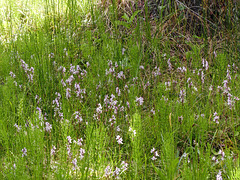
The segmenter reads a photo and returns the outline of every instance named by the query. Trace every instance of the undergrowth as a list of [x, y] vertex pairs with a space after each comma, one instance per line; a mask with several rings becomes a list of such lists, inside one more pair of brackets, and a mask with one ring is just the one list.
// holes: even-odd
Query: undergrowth
[[[213, 27], [207, 14], [211, 9], [204, 6], [200, 14], [191, 15], [192, 11], [178, 1], [158, 7], [158, 16], [154, 16], [153, 10], [147, 1], [100, 1], [54, 0], [20, 1], [1, 1], [0, 34], [0, 146], [0, 172], [1, 179], [149, 179], [239, 179], [239, 144], [240, 140], [239, 95], [239, 48], [239, 24], [223, 24], [227, 20], [238, 17], [231, 14], [228, 19], [226, 14], [220, 23]], [[197, 18], [193, 23], [199, 23], [197, 28], [191, 25], [189, 17]], [[232, 13], [239, 13], [239, 9], [233, 9]]]

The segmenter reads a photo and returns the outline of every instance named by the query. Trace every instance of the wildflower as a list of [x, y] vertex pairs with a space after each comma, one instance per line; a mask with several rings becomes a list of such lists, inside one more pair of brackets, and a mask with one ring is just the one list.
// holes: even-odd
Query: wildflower
[[147, 81], [147, 82], [143, 88], [145, 89], [150, 85], [149, 81]]
[[216, 156], [213, 156], [212, 159], [214, 162], [216, 160]]
[[116, 167], [115, 171], [113, 172], [113, 176], [114, 176], [118, 179], [119, 178], [118, 175], [120, 174], [121, 170], [120, 168]]
[[170, 57], [167, 62], [168, 64], [168, 70], [171, 71], [173, 70], [172, 65], [170, 61]]
[[78, 139], [77, 145], [78, 144], [80, 146], [82, 146], [83, 139], [82, 138]]
[[151, 153], [154, 153], [155, 149], [154, 146], [151, 150]]
[[161, 75], [160, 70], [160, 68], [156, 66], [155, 69], [155, 71], [153, 71], [153, 74], [155, 77], [159, 75], [160, 76]]
[[18, 126], [15, 122], [14, 127], [18, 128], [17, 129], [17, 133], [18, 132], [21, 130], [21, 126]]
[[119, 145], [122, 144], [123, 144], [123, 139], [118, 135], [116, 138], [117, 141]]
[[45, 128], [46, 132], [51, 132], [52, 126], [50, 123], [46, 122], [45, 123], [46, 127]]
[[80, 159], [83, 159], [83, 157], [84, 159], [85, 149], [80, 148]]
[[118, 68], [118, 65], [116, 61], [115, 64], [115, 68]]
[[157, 159], [154, 155], [151, 159], [154, 161]]
[[22, 149], [23, 155], [22, 153], [22, 157], [27, 156], [27, 149], [25, 147]]
[[34, 68], [32, 67], [28, 70], [31, 71], [32, 74], [34, 74]]
[[144, 99], [141, 97], [137, 98], [139, 97], [136, 97], [136, 102], [140, 104], [138, 105], [143, 105]]
[[115, 68], [113, 67], [111, 68], [109, 68], [109, 73], [114, 74], [115, 70]]
[[122, 48], [122, 54], [123, 56], [126, 50], [125, 48]]
[[212, 91], [213, 90], [213, 86], [211, 85], [210, 84], [209, 91]]
[[181, 104], [182, 103], [184, 103], [185, 102], [186, 92], [183, 88], [182, 90], [181, 88], [179, 96]]
[[171, 86], [171, 82], [165, 82], [166, 89], [164, 90], [166, 91], [171, 89], [169, 87]]
[[102, 113], [102, 107], [100, 103], [99, 103], [97, 108], [96, 111], [99, 115], [100, 114]]
[[129, 126], [129, 131], [133, 133], [133, 136], [136, 136], [136, 130], [135, 130], [130, 127]]
[[122, 161], [121, 165], [122, 167], [121, 168], [122, 172], [126, 171], [128, 166], [128, 165], [129, 164], [124, 161]]
[[63, 52], [65, 52], [65, 55], [68, 56], [68, 53], [66, 48], [64, 48]]
[[182, 67], [178, 67], [177, 70], [179, 72], [183, 72], [181, 73], [186, 72], [186, 68], [184, 66]]
[[206, 61], [203, 57], [202, 61], [203, 69], [204, 67], [207, 71], [209, 67], [208, 62], [209, 61]]
[[227, 104], [231, 110], [232, 108], [233, 107], [235, 102], [234, 101], [233, 99], [232, 101], [232, 96], [229, 92], [228, 95]]
[[16, 76], [11, 70], [10, 73], [9, 73], [13, 79], [14, 78], [16, 77]]
[[124, 112], [125, 108], [124, 106], [121, 106], [120, 111], [123, 112]]
[[151, 113], [155, 115], [155, 111], [153, 107], [151, 110]]
[[217, 112], [216, 111], [213, 115], [214, 117], [213, 121], [217, 123], [218, 125], [219, 123], [218, 119], [219, 121], [219, 116], [217, 116]]
[[140, 65], [142, 66], [139, 66], [140, 69], [144, 70], [144, 66]]
[[112, 171], [110, 166], [107, 166], [105, 170], [105, 175], [103, 176], [107, 177], [111, 175]]
[[76, 158], [72, 160], [73, 167], [73, 171], [76, 170], [77, 164], [77, 159]]
[[68, 83], [71, 87], [72, 81], [75, 79], [72, 74], [66, 81], [66, 83]]
[[183, 155], [181, 156], [185, 158], [187, 157], [187, 153], [185, 151]]
[[36, 113], [37, 113], [39, 117], [38, 116], [39, 120], [42, 120], [42, 111], [39, 107], [35, 108], [37, 109]]
[[54, 53], [50, 53], [49, 56], [50, 58], [54, 58]]
[[220, 169], [216, 177], [216, 180], [223, 180], [222, 175], [222, 171], [221, 173]]
[[136, 130], [133, 130], [133, 136], [136, 136]]
[[221, 158], [221, 160], [224, 160], [225, 155], [224, 151], [220, 150], [219, 150], [218, 155], [219, 153], [222, 157]]
[[66, 85], [66, 84], [62, 78], [61, 80], [62, 86], [65, 87]]
[[159, 157], [158, 152], [156, 150], [154, 154], [156, 157]]
[[71, 144], [72, 142], [72, 140], [70, 136], [67, 136], [68, 143]]
[[118, 127], [120, 126], [117, 126], [116, 129], [118, 132], [122, 130]]
[[87, 67], [91, 66], [90, 65], [90, 63], [88, 62], [86, 62]]
[[123, 71], [121, 71], [117, 74], [117, 78], [121, 79], [125, 79], [125, 74], [124, 76]]
[[83, 121], [83, 120], [80, 113], [77, 111], [72, 115], [75, 115], [75, 121], [76, 119], [78, 124], [79, 123]]
[[22, 68], [23, 68], [26, 73], [28, 70], [28, 64], [26, 64], [24, 60], [20, 59]]
[[227, 73], [226, 78], [230, 81], [231, 81], [231, 77], [229, 69], [227, 69]]
[[72, 155], [71, 150], [69, 144], [65, 145], [67, 146], [67, 152], [70, 159]]
[[205, 76], [203, 70], [201, 73], [201, 78], [202, 84], [204, 84]]
[[56, 148], [55, 146], [52, 146], [51, 153], [52, 156], [55, 155], [55, 154], [56, 150], [55, 152]]
[[130, 105], [128, 101], [126, 103], [128, 107], [129, 109], [130, 107]]
[[150, 152], [152, 152], [150, 153], [155, 155], [151, 158], [154, 162], [157, 158], [155, 157], [159, 157], [159, 155], [157, 151], [156, 151], [154, 147], [153, 147]]
[[70, 92], [71, 94], [71, 89], [69, 88], [67, 88], [66, 91], [66, 97], [68, 100], [71, 96], [71, 95]]
[[116, 86], [116, 92], [118, 95], [119, 97], [121, 95], [121, 91], [118, 86], [117, 88]]

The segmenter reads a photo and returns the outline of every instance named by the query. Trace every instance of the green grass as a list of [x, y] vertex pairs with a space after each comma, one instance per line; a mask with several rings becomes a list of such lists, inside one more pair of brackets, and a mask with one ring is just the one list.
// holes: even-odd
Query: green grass
[[[117, 6], [117, 2], [102, 4], [98, 1], [61, 0], [57, 1], [43, 0], [34, 1], [28, 0], [15, 1], [15, 0], [0, 2], [0, 153], [0, 179], [167, 179], [214, 179], [218, 176], [224, 179], [239, 179], [240, 122], [239, 103], [240, 90], [239, 70], [240, 52], [238, 25], [219, 29], [210, 35], [203, 31], [201, 36], [184, 29], [187, 21], [184, 16], [185, 11], [176, 6], [174, 10], [168, 10], [169, 15], [154, 20], [145, 14], [151, 10], [146, 6], [138, 9], [122, 4]], [[205, 25], [206, 32], [210, 26]]]

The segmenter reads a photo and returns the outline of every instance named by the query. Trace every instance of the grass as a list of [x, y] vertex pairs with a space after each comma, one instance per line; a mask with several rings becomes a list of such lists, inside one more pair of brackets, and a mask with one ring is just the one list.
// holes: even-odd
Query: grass
[[[239, 103], [239, 74], [240, 46], [237, 20], [224, 26], [224, 19], [221, 19], [221, 25], [215, 29], [205, 20], [202, 30], [195, 32], [188, 27], [187, 9], [175, 3], [175, 9], [168, 9], [166, 16], [161, 9], [159, 20], [147, 15], [151, 9], [143, 4], [133, 5], [135, 1], [87, 1], [65, 0], [54, 1], [48, 0], [24, 0], [18, 1], [12, 0], [0, 2], [0, 58], [0, 175], [1, 179], [167, 179], [239, 179], [239, 150], [240, 132]], [[209, 17], [203, 13], [203, 19]]]

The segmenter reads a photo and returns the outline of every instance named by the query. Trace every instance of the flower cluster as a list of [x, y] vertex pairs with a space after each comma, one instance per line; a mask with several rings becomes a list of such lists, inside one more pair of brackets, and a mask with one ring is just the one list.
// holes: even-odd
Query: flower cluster
[[186, 90], [185, 89], [181, 89], [179, 94], [179, 98], [181, 103], [185, 103], [186, 99], [185, 101], [186, 97]]
[[22, 154], [23, 152], [22, 157], [27, 156], [27, 149], [24, 147], [22, 150]]
[[151, 154], [153, 154], [153, 157], [151, 159], [154, 161], [158, 159], [156, 158], [160, 156], [159, 155], [156, 149], [153, 147], [151, 150]]
[[138, 97], [140, 98], [136, 97], [136, 100], [135, 100], [138, 106], [139, 105], [143, 105], [144, 101], [143, 97]]
[[219, 116], [218, 116], [216, 111], [213, 115], [214, 118], [213, 119], [214, 122], [218, 124], [219, 124]]
[[116, 139], [119, 145], [122, 144], [123, 144], [123, 139], [118, 135], [117, 134]]
[[45, 123], [45, 131], [47, 132], [51, 132], [52, 126], [50, 123], [46, 122]]
[[54, 99], [52, 103], [54, 108], [54, 117], [57, 117], [57, 115], [60, 119], [62, 121], [64, 117], [63, 116], [62, 109], [61, 105], [62, 105], [60, 101], [61, 97], [60, 93], [56, 92], [55, 95], [58, 96]]
[[21, 66], [25, 72], [27, 76], [29, 81], [33, 83], [34, 69], [35, 68], [31, 67], [29, 68], [28, 64], [26, 64], [24, 60], [21, 59], [20, 62], [21, 62]]
[[232, 66], [228, 65], [227, 73], [226, 77], [227, 79], [223, 81], [223, 86], [218, 86], [218, 90], [219, 89], [222, 91], [223, 95], [227, 96], [227, 98], [226, 103], [229, 108], [230, 109], [234, 108], [235, 102], [235, 101], [239, 101], [239, 98], [235, 96], [234, 97], [231, 93], [231, 90], [229, 86], [230, 83], [232, 78], [231, 77], [229, 68]]
[[123, 162], [122, 160], [120, 168], [118, 167], [116, 167], [114, 171], [111, 170], [113, 169], [109, 166], [106, 167], [104, 177], [107, 178], [108, 178], [112, 176], [117, 179], [121, 178], [119, 176], [126, 171], [127, 171], [128, 167], [128, 162], [127, 164], [124, 160]]

